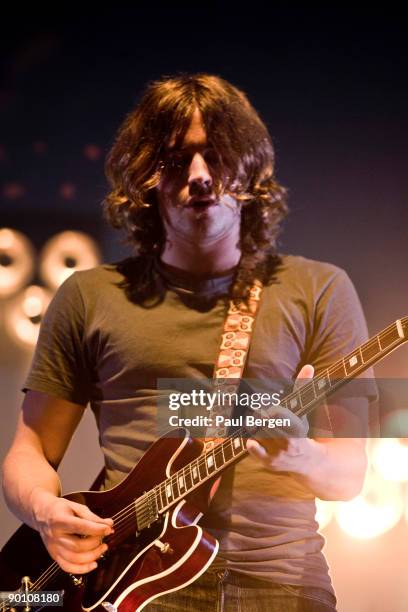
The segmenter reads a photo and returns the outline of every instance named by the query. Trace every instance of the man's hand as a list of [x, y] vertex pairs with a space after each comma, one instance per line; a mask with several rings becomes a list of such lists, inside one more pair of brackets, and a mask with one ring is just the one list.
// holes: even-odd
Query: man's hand
[[50, 555], [60, 566], [64, 571], [74, 574], [81, 574], [89, 572], [97, 567], [96, 562], [107, 549], [107, 545], [102, 541], [104, 537], [113, 533], [112, 527], [113, 523], [112, 519], [103, 519], [95, 514], [86, 506], [57, 496], [43, 489], [37, 488], [33, 490], [31, 498], [35, 524]]
[[[306, 419], [301, 419], [288, 410], [281, 407], [277, 412], [274, 416], [285, 417], [290, 415], [291, 427], [287, 430], [282, 432], [283, 437], [268, 438], [261, 433], [259, 441], [252, 439], [248, 440], [246, 446], [250, 455], [261, 462], [264, 466], [273, 471], [288, 471], [299, 472], [305, 470], [305, 460], [309, 458], [311, 440], [307, 437], [308, 425]], [[295, 383], [295, 388], [298, 388], [309, 381], [314, 376], [314, 368], [310, 365], [304, 365], [300, 371]]]

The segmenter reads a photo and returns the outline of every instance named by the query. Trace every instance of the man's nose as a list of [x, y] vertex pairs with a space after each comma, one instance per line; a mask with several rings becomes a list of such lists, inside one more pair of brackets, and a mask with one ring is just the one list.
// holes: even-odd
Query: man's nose
[[210, 192], [212, 188], [212, 178], [204, 158], [200, 153], [196, 153], [193, 158], [190, 165], [188, 182], [190, 194], [193, 195], [197, 195], [206, 194]]

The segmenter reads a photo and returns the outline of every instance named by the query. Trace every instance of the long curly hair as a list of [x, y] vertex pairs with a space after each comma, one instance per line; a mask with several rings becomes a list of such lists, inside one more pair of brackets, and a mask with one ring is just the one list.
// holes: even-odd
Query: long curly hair
[[[139, 256], [150, 261], [162, 253], [166, 239], [155, 192], [164, 170], [165, 151], [171, 139], [180, 144], [189, 127], [195, 109], [199, 109], [210, 146], [216, 151], [219, 159], [218, 171], [213, 172], [215, 194], [228, 193], [242, 202], [240, 246], [242, 255], [231, 291], [231, 297], [245, 299], [255, 278], [266, 283], [271, 271], [279, 261], [277, 250], [277, 239], [282, 221], [287, 214], [286, 191], [274, 178], [274, 151], [268, 130], [243, 92], [219, 76], [201, 73], [190, 75], [184, 74], [150, 83], [136, 108], [130, 112], [120, 127], [106, 161], [105, 170], [111, 189], [103, 203], [104, 218], [115, 228], [126, 230], [125, 242], [132, 245]], [[154, 292], [152, 281], [145, 274], [140, 291], [145, 295]]]

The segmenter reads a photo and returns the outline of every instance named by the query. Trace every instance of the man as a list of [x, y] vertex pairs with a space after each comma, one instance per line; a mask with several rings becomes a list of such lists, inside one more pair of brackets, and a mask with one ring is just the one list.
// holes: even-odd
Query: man
[[[268, 131], [244, 94], [218, 76], [192, 75], [151, 83], [137, 108], [124, 121], [106, 164], [112, 189], [105, 203], [105, 214], [114, 227], [125, 229], [138, 254], [124, 261], [73, 274], [58, 290], [44, 320], [31, 370], [25, 384], [26, 395], [14, 442], [4, 464], [4, 490], [10, 509], [27, 524], [38, 530], [52, 558], [67, 572], [80, 575], [93, 569], [108, 546], [100, 540], [112, 532], [112, 520], [101, 518], [82, 505], [62, 499], [56, 469], [89, 401], [96, 417], [106, 468], [105, 488], [110, 488], [126, 475], [154, 440], [157, 405], [157, 378], [211, 378], [229, 296], [245, 300], [255, 278], [265, 284], [244, 374], [267, 384], [268, 379], [302, 380], [325, 368], [364, 340], [367, 332], [358, 299], [346, 273], [332, 265], [276, 253], [276, 241], [280, 222], [286, 213], [285, 191], [274, 178], [274, 155]], [[202, 524], [220, 540], [220, 552], [212, 568], [189, 587], [156, 600], [144, 609], [238, 609], [238, 604], [250, 610], [335, 610], [335, 597], [322, 551], [324, 540], [316, 531], [314, 498], [341, 500], [353, 498], [361, 490], [366, 466], [364, 438], [335, 438], [326, 417], [347, 416], [366, 434], [352, 410], [354, 401], [345, 397], [335, 410], [318, 409], [310, 420], [310, 437], [288, 437], [286, 445], [246, 443], [251, 455], [227, 473]], [[292, 417], [298, 434], [305, 435], [302, 420]], [[364, 416], [368, 399], [362, 397], [358, 408]]]

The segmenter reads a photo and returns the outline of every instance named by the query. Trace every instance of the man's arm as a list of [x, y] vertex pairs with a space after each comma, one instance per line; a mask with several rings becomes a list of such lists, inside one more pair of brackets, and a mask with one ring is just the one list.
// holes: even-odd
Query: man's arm
[[367, 464], [367, 459], [365, 449], [365, 439], [355, 438], [320, 438], [316, 439], [306, 438], [288, 438], [286, 450], [273, 448], [273, 442], [268, 451], [254, 440], [248, 440], [247, 445], [249, 452], [271, 471], [288, 471], [294, 473], [309, 489], [319, 499], [334, 501], [347, 501], [359, 494], [363, 485]]
[[[96, 567], [95, 561], [108, 548], [100, 540], [111, 532], [112, 520], [99, 518], [85, 506], [60, 497], [60, 483], [56, 470], [65, 452], [71, 438], [83, 414], [83, 406], [39, 392], [29, 390], [26, 394], [13, 443], [3, 465], [3, 487], [6, 501], [11, 511], [25, 523], [38, 530], [52, 558], [57, 561], [65, 571], [73, 573], [85, 573]], [[88, 537], [80, 539], [80, 535]]]
[[[334, 501], [347, 501], [359, 494], [363, 485], [367, 466], [366, 443], [365, 438], [320, 438], [290, 437], [283, 440], [276, 440], [266, 441], [262, 444], [252, 439], [247, 441], [247, 448], [250, 454], [261, 462], [264, 466], [272, 471], [288, 471], [294, 473], [309, 489], [319, 499]], [[305, 383], [314, 375], [314, 367], [306, 364], [300, 371], [296, 381], [297, 386]]]

